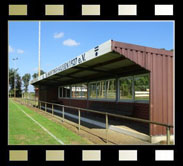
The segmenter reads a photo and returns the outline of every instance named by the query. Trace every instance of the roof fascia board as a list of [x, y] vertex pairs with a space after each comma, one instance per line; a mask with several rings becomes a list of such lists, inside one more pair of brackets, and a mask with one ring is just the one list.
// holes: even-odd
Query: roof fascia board
[[96, 58], [107, 53], [111, 52], [112, 50], [112, 42], [113, 41], [109, 40], [104, 43], [100, 45], [96, 46], [96, 47], [82, 54], [71, 60], [70, 60], [67, 62], [61, 65], [50, 71], [31, 81], [31, 84], [33, 84], [44, 79], [56, 74], [63, 71], [78, 65], [88, 61], [92, 59]]
[[164, 50], [156, 48], [149, 47], [143, 46], [132, 44], [115, 41], [112, 41], [112, 50], [115, 51], [115, 48], [120, 48], [132, 50], [138, 51], [147, 52], [155, 54], [165, 55], [169, 56], [173, 56], [173, 52], [172, 51]]

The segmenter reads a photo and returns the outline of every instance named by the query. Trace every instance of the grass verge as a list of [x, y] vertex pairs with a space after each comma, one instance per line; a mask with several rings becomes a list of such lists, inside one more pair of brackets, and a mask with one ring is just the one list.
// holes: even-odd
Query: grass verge
[[9, 118], [8, 131], [8, 144], [11, 145], [59, 145], [60, 143], [58, 142], [45, 131], [38, 125], [21, 111], [22, 110], [25, 112], [41, 125], [45, 128], [57, 138], [61, 140], [65, 144], [88, 144], [87, 140], [84, 139], [61, 125], [46, 118], [37, 113], [37, 112], [33, 111], [25, 106], [18, 103], [17, 103], [11, 99], [9, 99]]

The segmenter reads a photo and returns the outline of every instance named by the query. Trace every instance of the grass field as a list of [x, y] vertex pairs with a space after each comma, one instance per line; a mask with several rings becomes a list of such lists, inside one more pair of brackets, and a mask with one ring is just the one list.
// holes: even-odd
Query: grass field
[[50, 120], [36, 112], [31, 110], [25, 106], [20, 104], [16, 102], [11, 99], [9, 99], [9, 111], [8, 138], [8, 144], [11, 145], [49, 145], [70, 144], [88, 144], [88, 142], [78, 135], [69, 130], [57, 123]]

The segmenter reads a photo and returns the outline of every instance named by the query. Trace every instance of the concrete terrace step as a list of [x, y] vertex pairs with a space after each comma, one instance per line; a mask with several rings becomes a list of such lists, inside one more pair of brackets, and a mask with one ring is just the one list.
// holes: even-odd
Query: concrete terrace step
[[[112, 125], [109, 125], [109, 129], [120, 133], [124, 134], [140, 139], [144, 141], [150, 141], [150, 136], [148, 136], [148, 135], [137, 131], [131, 128], [124, 125], [118, 125], [120, 126], [114, 125], [116, 126]], [[80, 119], [82, 123], [83, 122], [93, 125], [94, 125], [98, 127], [105, 128], [105, 123], [97, 121], [98, 120], [93, 120], [85, 117], [81, 117]], [[73, 119], [78, 120], [78, 116], [67, 112], [64, 112], [64, 117], [68, 117]], [[61, 117], [62, 115], [62, 111], [55, 109], [54, 108], [54, 113], [56, 113], [60, 115]], [[51, 112], [53, 110], [50, 108], [46, 108], [48, 109], [46, 110]], [[45, 107], [43, 106], [40, 107], [43, 109], [45, 109]]]
[[126, 126], [116, 126], [110, 125], [110, 129], [117, 132], [121, 132], [120, 133], [132, 136], [136, 138], [138, 138], [144, 141], [148, 141], [149, 143], [150, 139], [150, 135], [149, 137], [148, 135], [137, 131], [132, 129], [133, 128], [130, 128]]

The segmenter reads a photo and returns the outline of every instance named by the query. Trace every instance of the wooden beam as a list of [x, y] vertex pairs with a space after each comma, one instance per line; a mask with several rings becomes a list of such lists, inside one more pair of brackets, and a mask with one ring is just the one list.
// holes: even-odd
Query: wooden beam
[[69, 78], [77, 79], [79, 77], [75, 77], [70, 75], [59, 75], [59, 79], [60, 79], [64, 77]]
[[106, 62], [99, 63], [92, 66], [91, 67], [93, 68], [107, 65], [120, 61], [122, 61], [126, 59], [128, 58], [126, 58], [121, 56], [121, 57], [111, 60], [110, 60]]
[[74, 68], [82, 70], [82, 71], [85, 70], [96, 72], [100, 73], [109, 74], [110, 74], [109, 71], [107, 71], [91, 68], [93, 67], [83, 67], [75, 66]]
[[[89, 67], [92, 68], [92, 69], [96, 67], [104, 66], [110, 64], [120, 61], [127, 59], [126, 58], [121, 56], [121, 57], [115, 59], [100, 63], [96, 64], [92, 66]], [[83, 71], [79, 69], [78, 71], [75, 71], [67, 75], [68, 76], [70, 76], [77, 73], [81, 72]], [[75, 68], [78, 66], [73, 67]]]

